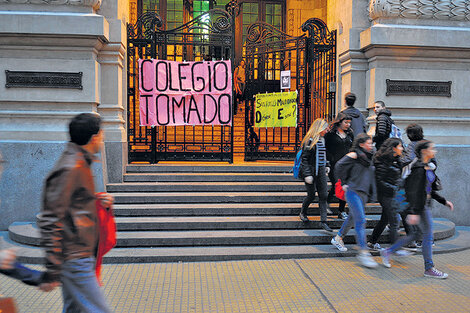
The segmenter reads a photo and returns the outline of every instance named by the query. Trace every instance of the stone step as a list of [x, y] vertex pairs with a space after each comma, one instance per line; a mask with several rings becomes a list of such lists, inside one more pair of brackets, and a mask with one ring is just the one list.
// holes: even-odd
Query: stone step
[[143, 164], [131, 164], [126, 166], [126, 172], [129, 173], [210, 173], [210, 172], [214, 173], [218, 172], [227, 173], [286, 173], [292, 172], [293, 162], [291, 163], [287, 162], [277, 163], [255, 163], [251, 165], [241, 165], [219, 164], [205, 164], [195, 163], [182, 165], [180, 164], [159, 164], [155, 165]]
[[243, 173], [228, 173], [224, 172], [218, 173], [169, 173], [163, 172], [161, 173], [126, 173], [124, 176], [124, 182], [299, 182], [300, 180], [294, 178], [292, 173], [259, 173], [255, 172]]
[[303, 182], [299, 181], [295, 182], [215, 182], [137, 182], [131, 183], [109, 184], [106, 186], [107, 192], [231, 192], [256, 192], [305, 192], [305, 186]]
[[[332, 237], [332, 233], [317, 229], [295, 229], [293, 230], [215, 230], [209, 231], [205, 230], [201, 231], [119, 231], [117, 234], [117, 247], [144, 247], [179, 246], [184, 247], [191, 246], [258, 245], [289, 245], [312, 244], [329, 244]], [[18, 223], [10, 226], [9, 231], [9, 236], [12, 240], [21, 244], [39, 246], [40, 244], [40, 236], [39, 231], [35, 225], [31, 223]], [[453, 236], [455, 232], [455, 224], [446, 220], [436, 220], [434, 223], [434, 236], [435, 240], [441, 240]], [[344, 243], [355, 243], [353, 230], [349, 235], [344, 238]], [[384, 233], [379, 240], [381, 243], [389, 241], [388, 233]], [[367, 229], [366, 232], [369, 236], [373, 229]]]
[[[114, 212], [115, 216], [217, 216], [266, 215], [298, 215], [301, 207], [301, 202], [295, 203], [214, 203], [160, 204], [118, 204], [114, 205]], [[379, 204], [374, 203], [366, 205], [366, 214], [381, 214], [381, 208]], [[308, 210], [309, 215], [319, 215], [318, 203], [312, 204]], [[337, 212], [338, 203], [331, 203], [329, 206], [333, 212]]]
[[[284, 259], [307, 258], [344, 257], [354, 256], [356, 253], [352, 245], [347, 244], [348, 252], [340, 252], [330, 244], [314, 245], [309, 244], [307, 245], [232, 246], [181, 247], [131, 248], [115, 248], [105, 255], [104, 259], [104, 263], [133, 263], [156, 262], [184, 262], [207, 261], [252, 260], [257, 259]], [[436, 241], [436, 246], [432, 248], [434, 254], [457, 252], [470, 248], [470, 227], [460, 226], [455, 227], [455, 236], [440, 241]], [[42, 249], [35, 247], [21, 245], [10, 240], [7, 232], [0, 232], [0, 245], [5, 248], [12, 247], [18, 247], [17, 255], [19, 262], [34, 264], [40, 264], [44, 263], [44, 253]]]
[[112, 193], [115, 199], [115, 204], [139, 204], [162, 203], [290, 203], [294, 202], [301, 203], [306, 196], [306, 192], [199, 192], [195, 193], [189, 192], [149, 192], [145, 193], [131, 192], [120, 192], [118, 193]]

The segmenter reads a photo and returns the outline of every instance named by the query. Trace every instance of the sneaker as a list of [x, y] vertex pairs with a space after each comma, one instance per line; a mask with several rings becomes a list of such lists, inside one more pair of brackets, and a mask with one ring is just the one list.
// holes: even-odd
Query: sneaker
[[434, 267], [431, 267], [433, 268], [427, 270], [424, 272], [424, 276], [427, 277], [439, 279], [444, 279], [448, 277], [448, 274], [440, 271], [438, 270]]
[[328, 215], [334, 214], [333, 213], [330, 208], [326, 208], [328, 209], [326, 210]]
[[390, 268], [391, 266], [389, 254], [387, 251], [388, 250], [380, 250], [380, 255], [382, 263], [385, 267]]
[[395, 256], [400, 257], [405, 257], [409, 256], [414, 255], [414, 253], [410, 251], [402, 249], [396, 251], [392, 254]]
[[418, 249], [422, 249], [422, 242], [420, 241], [416, 241], [416, 248]]
[[348, 218], [348, 214], [345, 212], [341, 212], [338, 214], [338, 218], [344, 220], [346, 220]]
[[348, 249], [346, 248], [342, 239], [336, 236], [332, 238], [331, 243], [334, 246], [340, 251], [342, 252], [346, 252]]
[[418, 247], [416, 242], [414, 241], [412, 242], [402, 249], [405, 249], [409, 251], [416, 252], [418, 251]]
[[374, 250], [377, 251], [381, 250], [381, 248], [380, 244], [377, 243], [373, 244], [370, 242], [369, 243], [368, 241], [367, 246], [370, 250]]
[[329, 232], [333, 232], [333, 231], [325, 222], [321, 222], [321, 226], [325, 231]]
[[300, 212], [299, 216], [302, 222], [309, 222], [309, 220], [307, 216], [301, 213]]
[[364, 252], [360, 252], [357, 256], [358, 261], [365, 267], [370, 268], [374, 268], [378, 266], [378, 263], [374, 260], [370, 254], [371, 253]]

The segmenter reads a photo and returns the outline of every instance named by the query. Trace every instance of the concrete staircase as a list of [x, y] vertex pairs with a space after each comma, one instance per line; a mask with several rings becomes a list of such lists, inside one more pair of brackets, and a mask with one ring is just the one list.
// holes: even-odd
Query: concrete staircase
[[[112, 263], [195, 261], [250, 259], [292, 258], [350, 256], [354, 254], [353, 248], [344, 254], [330, 245], [331, 235], [320, 228], [318, 206], [314, 203], [309, 210], [310, 223], [302, 223], [298, 217], [301, 203], [306, 193], [303, 183], [294, 179], [290, 172], [291, 166], [276, 164], [243, 166], [231, 165], [201, 165], [128, 165], [123, 184], [107, 184], [107, 190], [116, 198], [115, 211], [118, 233], [118, 246], [105, 256], [105, 262]], [[43, 253], [39, 246], [39, 233], [35, 223], [13, 223], [7, 232], [0, 233], [0, 239], [7, 245], [20, 246], [19, 259], [24, 262], [43, 263]], [[438, 242], [436, 251], [447, 245], [441, 252], [454, 251], [470, 245], [470, 229], [456, 227], [451, 221], [435, 218], [434, 237]], [[368, 204], [366, 209], [368, 234], [377, 222], [381, 209], [377, 204]], [[329, 217], [329, 226], [337, 231], [342, 223], [335, 215]], [[352, 230], [345, 240], [346, 244], [355, 242]], [[389, 236], [385, 233], [379, 241], [386, 242]], [[332, 210], [336, 211], [337, 204], [331, 204]]]

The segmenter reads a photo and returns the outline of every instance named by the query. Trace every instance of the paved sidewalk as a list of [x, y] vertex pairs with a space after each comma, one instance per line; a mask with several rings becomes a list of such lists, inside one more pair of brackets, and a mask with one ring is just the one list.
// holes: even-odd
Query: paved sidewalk
[[[366, 269], [358, 266], [355, 258], [336, 258], [214, 262], [103, 265], [103, 273], [105, 293], [114, 312], [283, 312], [470, 312], [470, 250], [455, 253], [435, 255], [434, 259], [438, 268], [449, 273], [449, 279], [437, 280], [423, 277], [423, 262], [421, 254], [393, 262], [391, 270], [381, 266], [376, 269]], [[61, 295], [59, 290], [46, 294], [5, 277], [0, 277], [0, 292], [7, 296], [15, 297], [21, 312], [61, 312]]]

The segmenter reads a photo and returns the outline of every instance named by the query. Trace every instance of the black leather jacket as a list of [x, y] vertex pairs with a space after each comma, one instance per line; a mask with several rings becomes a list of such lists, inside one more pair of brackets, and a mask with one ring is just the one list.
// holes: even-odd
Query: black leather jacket
[[95, 256], [99, 237], [99, 233], [96, 209], [96, 201], [93, 177], [90, 166], [92, 162], [92, 155], [78, 145], [69, 142], [64, 152], [52, 171], [47, 177], [43, 197], [43, 207], [38, 222], [41, 233], [41, 245], [46, 249], [46, 273], [43, 281], [59, 281], [60, 277], [61, 267], [64, 261]]

